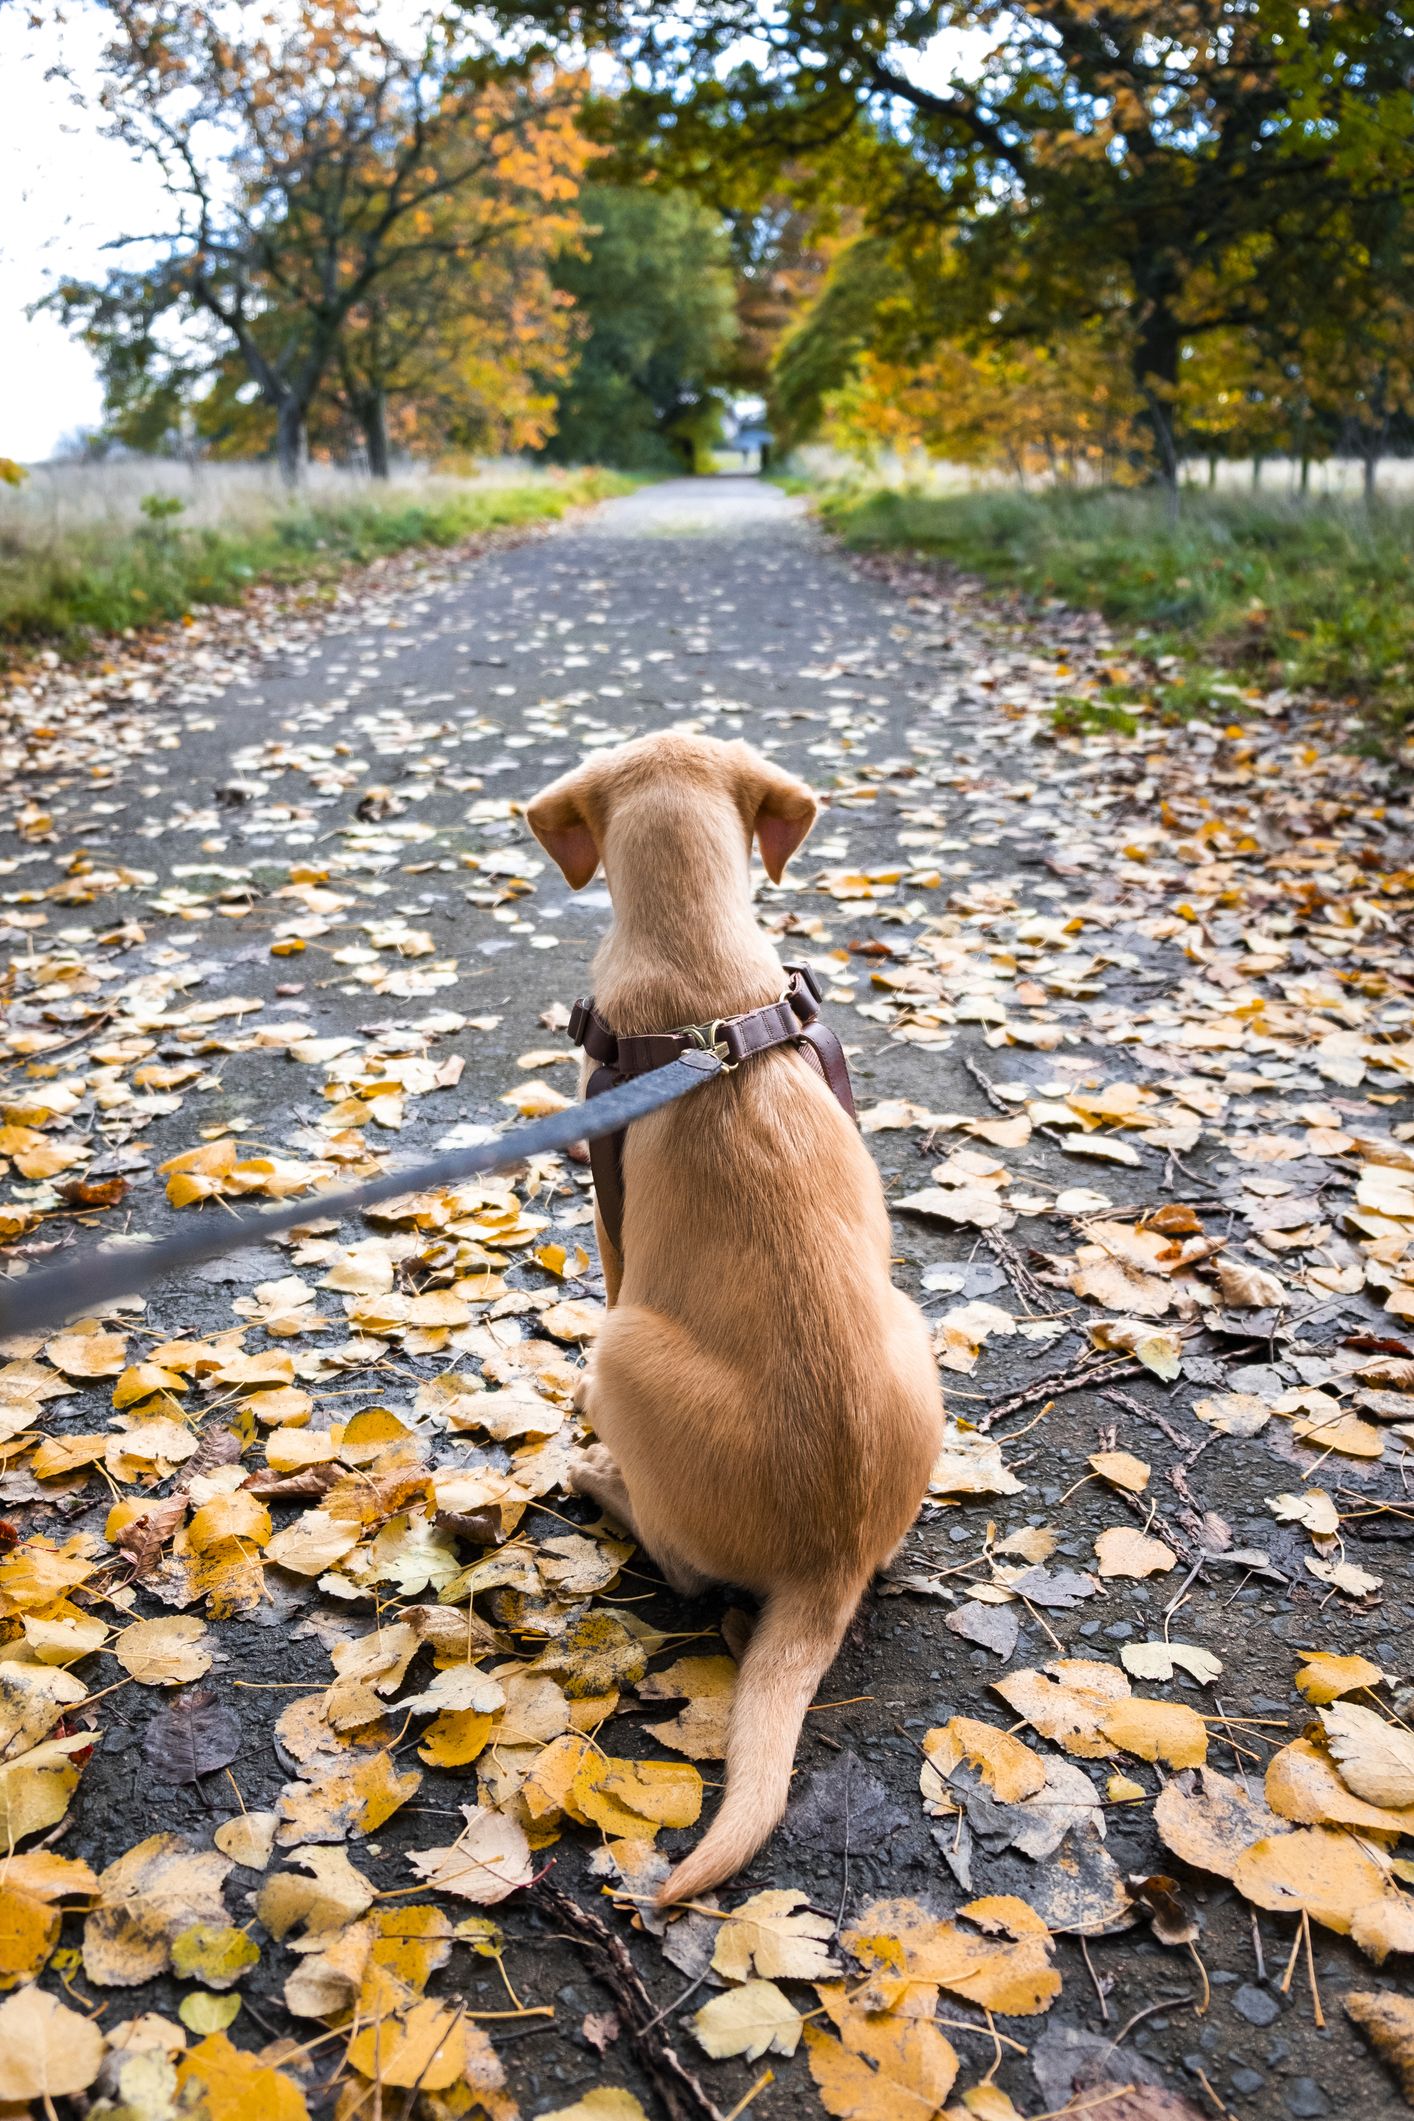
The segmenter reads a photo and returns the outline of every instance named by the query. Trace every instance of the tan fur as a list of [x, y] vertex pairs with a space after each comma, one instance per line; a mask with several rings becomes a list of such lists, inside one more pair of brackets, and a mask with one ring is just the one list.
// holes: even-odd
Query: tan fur
[[[939, 1382], [921, 1313], [890, 1284], [890, 1232], [879, 1175], [859, 1136], [807, 1058], [781, 1047], [633, 1127], [625, 1144], [624, 1260], [599, 1236], [611, 1309], [587, 1370], [582, 1405], [604, 1448], [585, 1454], [574, 1483], [629, 1528], [682, 1590], [725, 1581], [758, 1593], [765, 1606], [743, 1661], [730, 1722], [726, 1794], [709, 1832], [664, 1884], [663, 1901], [692, 1897], [731, 1876], [766, 1840], [784, 1810], [802, 1718], [872, 1575], [904, 1538], [924, 1493], [943, 1427]], [[614, 921], [594, 961], [597, 1011], [620, 1034], [649, 1032], [755, 1008], [782, 995], [786, 975], [750, 908], [750, 845], [754, 834], [775, 877], [808, 830], [816, 808], [810, 792], [743, 744], [662, 734], [602, 755], [539, 794], [527, 812], [532, 829], [578, 889], [604, 864]]]

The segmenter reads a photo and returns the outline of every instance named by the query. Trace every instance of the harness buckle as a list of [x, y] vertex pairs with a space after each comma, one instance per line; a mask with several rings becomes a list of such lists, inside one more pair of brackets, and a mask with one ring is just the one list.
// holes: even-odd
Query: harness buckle
[[722, 1072], [733, 1072], [740, 1063], [732, 1057], [732, 1049], [725, 1034], [723, 1019], [716, 1019], [704, 1024], [677, 1027], [680, 1035], [689, 1039], [695, 1048], [713, 1055], [722, 1063]]

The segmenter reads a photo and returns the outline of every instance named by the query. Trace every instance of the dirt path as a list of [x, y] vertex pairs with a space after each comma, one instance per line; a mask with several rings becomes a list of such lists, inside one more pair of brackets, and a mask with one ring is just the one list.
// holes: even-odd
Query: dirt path
[[[652, 1880], [654, 1821], [713, 1801], [722, 1664], [677, 1672], [699, 1703], [687, 1736], [649, 1670], [716, 1657], [727, 1594], [684, 1606], [560, 1490], [571, 1374], [600, 1298], [584, 1172], [571, 1165], [203, 1270], [86, 1336], [7, 1350], [3, 1506], [20, 1540], [0, 1579], [28, 1709], [7, 1710], [10, 1833], [109, 1876], [21, 1874], [38, 1903], [69, 1895], [63, 1930], [0, 1924], [4, 1968], [116, 2027], [156, 2011], [170, 2030], [121, 2034], [212, 2089], [236, 2081], [217, 2027], [278, 2070], [312, 2111], [630, 2115], [583, 2094], [622, 2086], [651, 2114], [727, 2115], [769, 2068], [752, 2115], [1008, 2113], [962, 2093], [990, 2073], [1026, 2116], [1098, 2101], [1120, 2120], [1392, 2111], [1395, 2088], [1341, 2009], [1347, 1992], [1400, 1991], [1414, 1928], [1378, 1812], [1414, 1804], [1414, 1747], [1371, 1770], [1362, 1713], [1410, 1715], [1407, 1421], [1414, 1419], [1408, 817], [1377, 764], [1338, 751], [1281, 696], [1234, 701], [1234, 727], [1074, 736], [1075, 708], [1129, 667], [1093, 619], [1009, 614], [973, 587], [848, 563], [775, 488], [731, 480], [663, 485], [512, 548], [373, 571], [324, 607], [209, 618], [81, 678], [53, 669], [0, 705], [8, 1005], [0, 1226], [21, 1252], [172, 1222], [156, 1166], [196, 1149], [180, 1193], [257, 1197], [440, 1143], [574, 1085], [561, 1030], [608, 907], [598, 887], [572, 898], [530, 843], [515, 807], [584, 750], [675, 723], [752, 739], [832, 797], [788, 888], [761, 887], [762, 919], [824, 973], [896, 1215], [899, 1281], [929, 1306], [959, 1433], [904, 1562], [863, 1614], [809, 1722], [788, 1824], [722, 1903], [792, 1889], [825, 1918], [758, 1951], [756, 2004], [794, 2055], [709, 2060], [690, 2020], [748, 1969], [710, 1912], [651, 1935], [605, 1892]], [[1307, 1650], [1368, 1657], [1388, 1678], [1331, 1709], [1350, 1787], [1318, 1745], [1286, 1756], [1281, 1817], [1260, 1812], [1265, 1767], [1315, 1719], [1293, 1682]], [[608, 1926], [652, 2003], [626, 1990], [545, 1890], [562, 1887]], [[1015, 1731], [1031, 1750], [1000, 1760], [985, 1734], [936, 1735], [956, 1716]], [[1018, 1678], [1060, 1655], [1105, 1666], [1052, 1681]], [[474, 1798], [472, 1869], [443, 1857]], [[1155, 1928], [1124, 1887], [1164, 1873]], [[182, 1614], [188, 1643], [118, 1633]], [[1282, 1991], [1304, 1903], [1312, 1946]], [[86, 1732], [56, 1765], [24, 1749]], [[250, 2077], [247, 2112], [287, 2094]], [[656, 1780], [603, 1763], [672, 1760]]]

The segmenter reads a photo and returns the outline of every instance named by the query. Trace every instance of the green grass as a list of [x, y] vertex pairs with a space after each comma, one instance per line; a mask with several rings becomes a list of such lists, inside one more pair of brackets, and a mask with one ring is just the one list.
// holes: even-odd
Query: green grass
[[1359, 709], [1374, 736], [1389, 740], [1414, 724], [1414, 507], [1390, 503], [1371, 512], [1327, 500], [1300, 503], [1184, 491], [1176, 521], [1159, 495], [1114, 491], [986, 492], [941, 496], [858, 489], [827, 492], [819, 500], [820, 512], [847, 543], [859, 549], [909, 550], [1046, 598], [1100, 610], [1150, 658], [1179, 657], [1144, 692], [1064, 703], [1074, 727], [1119, 728], [1145, 706], [1172, 717], [1241, 715], [1240, 686], [1253, 683], [1304, 686]]
[[38, 645], [79, 654], [98, 638], [184, 617], [195, 605], [234, 604], [257, 582], [293, 584], [329, 582], [351, 566], [414, 547], [452, 547], [480, 533], [557, 519], [573, 506], [631, 490], [636, 480], [587, 469], [502, 483], [436, 480], [381, 489], [364, 484], [287, 500], [233, 492], [230, 520], [223, 520], [217, 496], [216, 520], [184, 528], [184, 503], [156, 492], [142, 496], [136, 523], [129, 508], [94, 506], [92, 521], [68, 504], [47, 520], [19, 494], [0, 515], [0, 663], [17, 660]]

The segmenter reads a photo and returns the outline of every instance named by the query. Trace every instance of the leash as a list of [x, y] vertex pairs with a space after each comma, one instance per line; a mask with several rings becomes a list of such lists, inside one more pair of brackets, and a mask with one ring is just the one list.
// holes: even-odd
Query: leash
[[45, 1331], [139, 1291], [178, 1269], [208, 1262], [316, 1220], [350, 1214], [382, 1202], [511, 1168], [533, 1156], [565, 1151], [574, 1143], [621, 1132], [637, 1120], [693, 1092], [723, 1072], [724, 1060], [714, 1052], [692, 1047], [664, 1066], [626, 1080], [594, 1099], [511, 1129], [495, 1139], [357, 1184], [314, 1193], [299, 1201], [226, 1221], [204, 1216], [202, 1228], [149, 1243], [140, 1239], [104, 1246], [69, 1263], [0, 1279], [0, 1338]]

